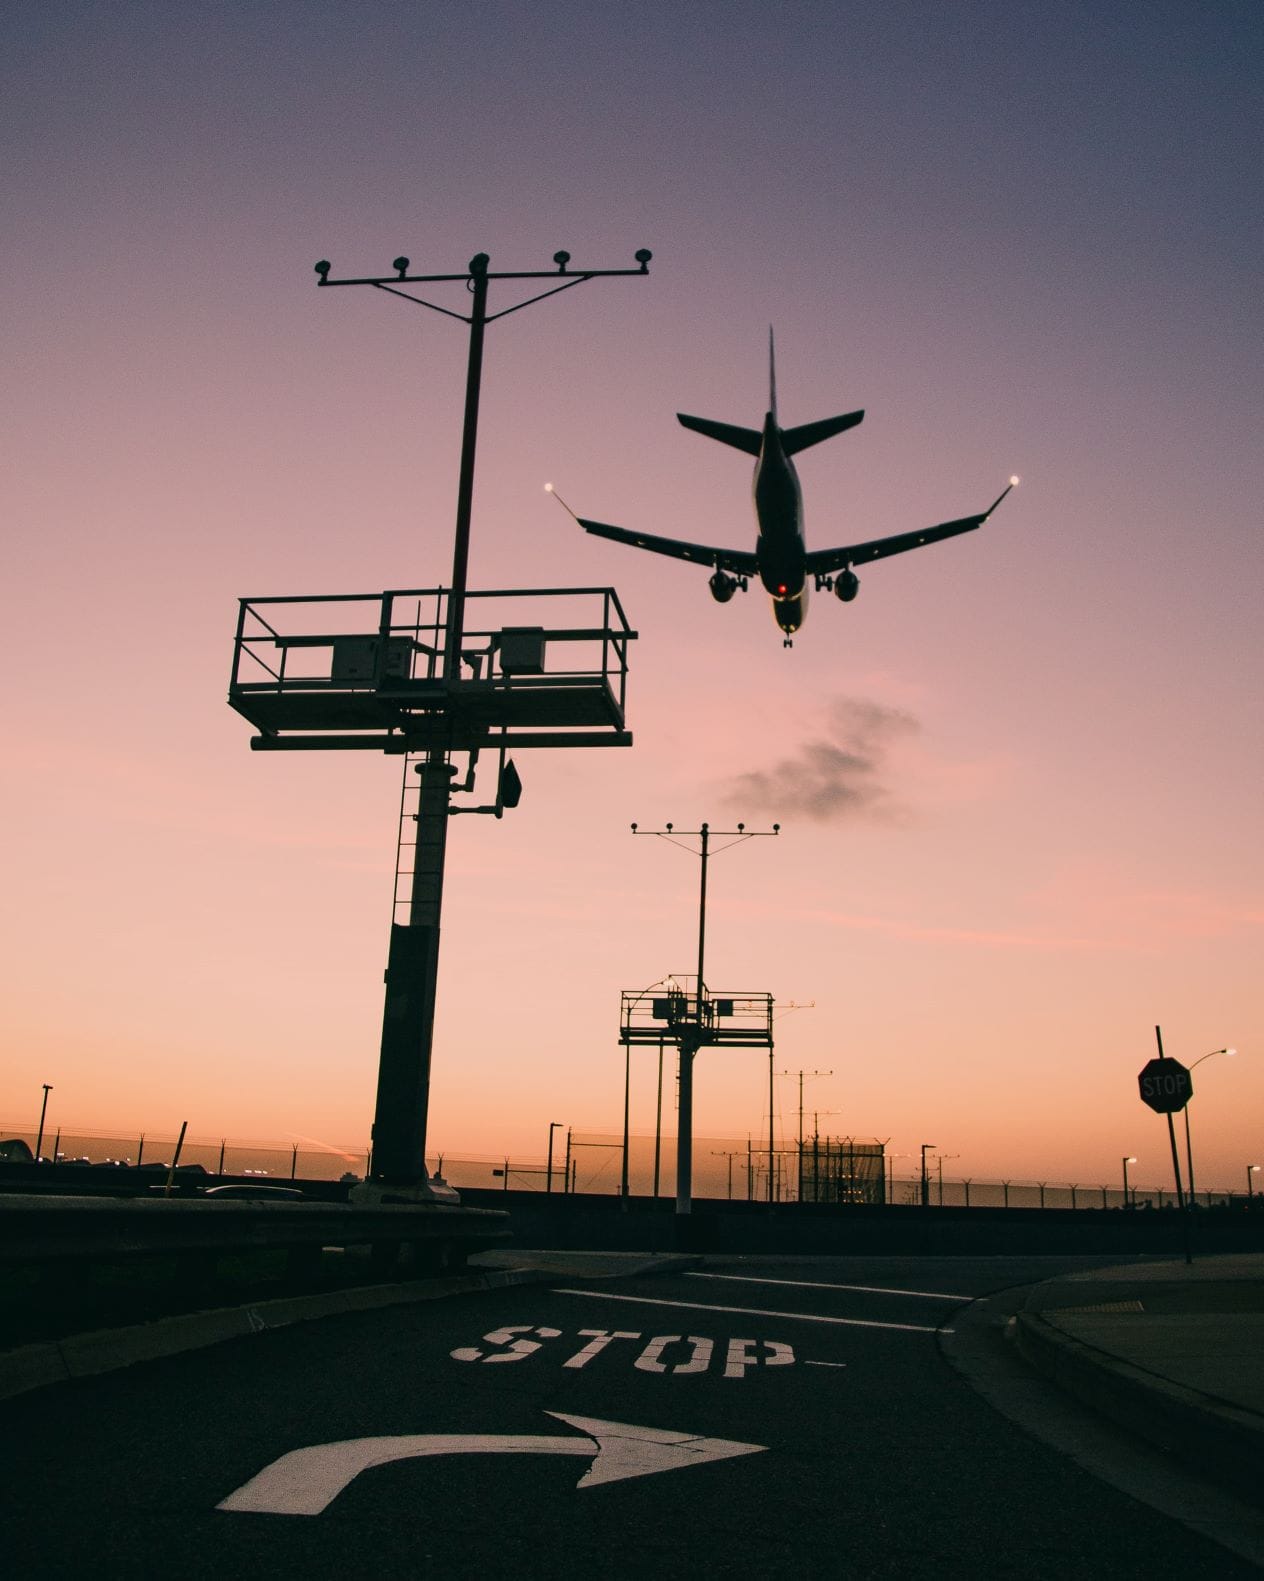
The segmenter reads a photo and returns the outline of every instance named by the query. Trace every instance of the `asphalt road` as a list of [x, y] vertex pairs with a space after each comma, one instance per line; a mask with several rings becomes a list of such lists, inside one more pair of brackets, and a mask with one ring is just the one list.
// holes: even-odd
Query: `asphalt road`
[[1218, 1545], [1104, 1483], [997, 1413], [946, 1358], [943, 1332], [966, 1320], [972, 1298], [1085, 1264], [1081, 1259], [711, 1259], [700, 1272], [601, 1281], [576, 1278], [322, 1320], [17, 1398], [0, 1409], [7, 1472], [0, 1487], [0, 1556], [5, 1574], [280, 1578], [623, 1576], [860, 1577], [1237, 1578], [1259, 1572]]

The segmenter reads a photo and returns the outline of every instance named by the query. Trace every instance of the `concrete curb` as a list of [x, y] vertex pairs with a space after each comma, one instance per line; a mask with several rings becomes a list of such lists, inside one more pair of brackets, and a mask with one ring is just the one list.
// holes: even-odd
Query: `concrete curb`
[[1015, 1316], [1013, 1333], [1018, 1354], [1060, 1388], [1152, 1446], [1182, 1461], [1193, 1471], [1210, 1476], [1256, 1507], [1264, 1509], [1264, 1491], [1258, 1469], [1264, 1462], [1264, 1422], [1254, 1414], [1164, 1378], [1065, 1333], [1038, 1312], [1021, 1311]]
[[331, 1315], [444, 1298], [450, 1296], [542, 1282], [552, 1275], [531, 1268], [434, 1278], [411, 1284], [372, 1285], [182, 1314], [144, 1323], [74, 1335], [60, 1340], [33, 1344], [0, 1354], [0, 1400], [73, 1379], [92, 1376], [229, 1340]]
[[[697, 1267], [701, 1257], [671, 1254], [646, 1255], [621, 1254], [613, 1268], [609, 1255], [525, 1253], [522, 1266], [425, 1279], [409, 1284], [368, 1285], [175, 1315], [157, 1320], [37, 1343], [0, 1353], [0, 1401], [61, 1382], [93, 1376], [245, 1336], [329, 1316], [518, 1286], [542, 1284], [558, 1277], [605, 1279]], [[584, 1261], [605, 1265], [599, 1269], [575, 1266]]]

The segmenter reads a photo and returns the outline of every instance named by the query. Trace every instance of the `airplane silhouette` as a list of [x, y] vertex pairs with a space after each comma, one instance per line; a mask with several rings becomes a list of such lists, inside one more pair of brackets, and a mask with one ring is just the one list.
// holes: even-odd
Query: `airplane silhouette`
[[788, 648], [807, 613], [810, 579], [817, 589], [831, 589], [843, 603], [855, 598], [860, 582], [852, 566], [919, 547], [981, 527], [1019, 480], [1016, 476], [984, 512], [923, 529], [855, 544], [814, 551], [805, 548], [801, 484], [791, 458], [799, 452], [861, 423], [865, 411], [861, 410], [783, 430], [777, 422], [774, 339], [769, 331], [770, 397], [762, 431], [677, 413], [681, 425], [756, 457], [752, 489], [759, 534], [753, 552], [708, 546], [631, 530], [576, 516], [559, 496], [555, 496], [586, 532], [645, 550], [713, 567], [708, 587], [717, 602], [726, 603], [756, 576], [771, 596], [774, 617]]

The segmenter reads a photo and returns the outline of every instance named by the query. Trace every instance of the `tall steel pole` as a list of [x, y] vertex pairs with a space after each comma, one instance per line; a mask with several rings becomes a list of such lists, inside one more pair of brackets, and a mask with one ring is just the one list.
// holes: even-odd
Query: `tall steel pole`
[[[454, 769], [446, 745], [432, 748], [417, 769], [421, 777], [414, 874], [408, 923], [391, 927], [373, 1140], [371, 1193], [384, 1187], [411, 1188], [412, 1194], [454, 1201], [457, 1193], [426, 1176], [425, 1153], [445, 855]], [[555, 253], [556, 271], [490, 271], [488, 254], [478, 253], [459, 274], [411, 274], [408, 257], [395, 258], [392, 276], [330, 279], [331, 264], [323, 260], [315, 265], [319, 286], [370, 286], [469, 325], [469, 339], [463, 427], [456, 510], [452, 580], [446, 608], [443, 681], [450, 697], [462, 685], [461, 661], [485, 327], [489, 322], [595, 277], [647, 274], [651, 253], [643, 248], [635, 254], [637, 269], [569, 270], [570, 254]], [[472, 296], [468, 316], [412, 295], [404, 286], [460, 283]], [[551, 282], [545, 289], [494, 314], [487, 313], [490, 281]]]

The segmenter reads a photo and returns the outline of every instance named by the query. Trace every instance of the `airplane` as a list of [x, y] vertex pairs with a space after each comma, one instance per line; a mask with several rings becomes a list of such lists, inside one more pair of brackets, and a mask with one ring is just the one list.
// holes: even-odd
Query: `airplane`
[[1015, 476], [992, 504], [980, 513], [924, 529], [835, 548], [808, 551], [804, 540], [802, 490], [792, 458], [799, 452], [858, 425], [866, 414], [861, 410], [786, 429], [780, 427], [777, 416], [775, 353], [771, 329], [769, 339], [770, 398], [761, 431], [677, 413], [681, 425], [755, 457], [753, 495], [759, 534], [753, 551], [708, 546], [626, 529], [577, 516], [549, 484], [545, 487], [588, 533], [645, 550], [713, 567], [708, 586], [715, 601], [725, 604], [757, 577], [771, 597], [774, 617], [788, 647], [806, 617], [810, 587], [832, 590], [841, 602], [852, 601], [860, 585], [853, 566], [913, 549], [981, 527], [1020, 480]]

